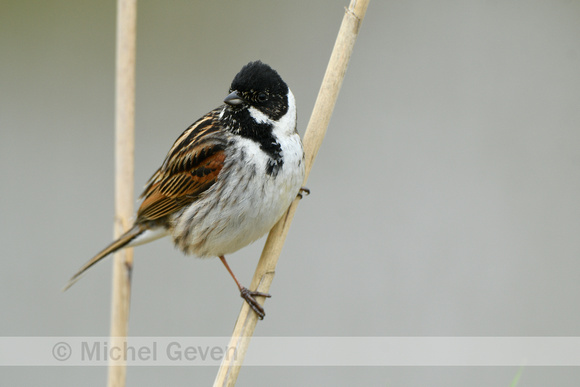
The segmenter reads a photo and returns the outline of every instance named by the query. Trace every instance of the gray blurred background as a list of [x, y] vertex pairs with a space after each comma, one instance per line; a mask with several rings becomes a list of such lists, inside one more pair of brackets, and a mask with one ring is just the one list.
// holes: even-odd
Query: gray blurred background
[[[257, 326], [256, 336], [580, 336], [580, 247], [580, 1], [387, 1], [373, 0], [363, 24], [330, 126], [307, 185], [313, 193], [301, 202], [281, 258], [266, 308], [268, 317]], [[111, 240], [113, 215], [113, 165], [115, 2], [2, 0], [0, 4], [0, 239], [0, 288], [0, 336], [105, 336], [109, 333], [111, 260], [101, 263], [65, 294], [60, 290], [77, 268]], [[136, 194], [161, 162], [174, 140], [190, 123], [221, 103], [235, 74], [247, 61], [261, 59], [276, 68], [293, 90], [299, 107], [299, 131], [303, 134], [346, 6], [349, 1], [144, 1], [139, 1], [136, 109]], [[242, 302], [233, 283], [219, 261], [185, 258], [166, 239], [136, 249], [130, 333], [139, 336], [229, 336]], [[241, 370], [238, 386], [420, 386], [508, 386], [519, 368], [352, 367], [334, 368], [253, 367]], [[104, 386], [106, 368], [1, 368], [0, 385]], [[128, 386], [211, 385], [217, 369], [206, 367], [129, 368]], [[526, 368], [519, 386], [578, 386], [579, 368]], [[243, 283], [249, 283], [263, 244], [262, 240], [230, 257], [230, 263]]]

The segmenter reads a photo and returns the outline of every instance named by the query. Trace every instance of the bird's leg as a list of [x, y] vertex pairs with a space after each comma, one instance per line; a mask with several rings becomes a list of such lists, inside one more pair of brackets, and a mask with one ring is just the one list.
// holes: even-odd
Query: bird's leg
[[300, 200], [301, 198], [302, 200], [303, 196], [308, 196], [310, 194], [310, 190], [306, 187], [301, 187], [297, 196], [298, 196]]
[[237, 279], [233, 272], [229, 266], [224, 256], [219, 256], [221, 261], [228, 271], [234, 280], [240, 291], [240, 295], [248, 304], [261, 320], [264, 318], [265, 314], [264, 308], [258, 302], [253, 296], [271, 297], [270, 294], [257, 291], [251, 291], [245, 287], [243, 287]]

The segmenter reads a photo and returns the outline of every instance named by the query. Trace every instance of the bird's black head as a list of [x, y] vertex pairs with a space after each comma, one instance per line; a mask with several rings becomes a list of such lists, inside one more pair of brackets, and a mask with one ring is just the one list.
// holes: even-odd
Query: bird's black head
[[276, 121], [280, 119], [288, 110], [288, 87], [276, 71], [272, 69], [269, 65], [265, 64], [258, 60], [245, 65], [235, 77], [231, 85], [229, 94], [224, 101], [228, 105], [234, 115], [239, 111], [253, 107], [270, 118]]

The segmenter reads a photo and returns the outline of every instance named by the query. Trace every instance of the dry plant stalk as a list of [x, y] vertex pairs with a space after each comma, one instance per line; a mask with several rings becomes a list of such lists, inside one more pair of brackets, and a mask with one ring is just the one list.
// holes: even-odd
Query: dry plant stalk
[[[117, 5], [116, 78], [115, 155], [115, 239], [130, 228], [133, 214], [134, 188], [134, 130], [135, 82], [136, 18], [137, 0], [118, 0]], [[131, 289], [131, 276], [133, 261], [133, 248], [126, 248], [114, 254], [110, 346], [122, 348], [127, 336]], [[108, 387], [125, 387], [126, 375], [126, 363], [122, 356], [119, 360], [109, 360]]]
[[[304, 183], [306, 183], [314, 161], [326, 132], [348, 64], [361, 23], [365, 15], [369, 0], [352, 0], [345, 13], [309, 123], [303, 139], [305, 152], [306, 170]], [[244, 303], [237, 320], [228, 348], [235, 348], [235, 356], [224, 357], [213, 386], [234, 386], [258, 320], [257, 315], [250, 308], [247, 303]], [[252, 281], [250, 288], [263, 292], [268, 293], [275, 272], [275, 268], [292, 220], [296, 210], [299, 199], [295, 199], [284, 217], [270, 231]]]

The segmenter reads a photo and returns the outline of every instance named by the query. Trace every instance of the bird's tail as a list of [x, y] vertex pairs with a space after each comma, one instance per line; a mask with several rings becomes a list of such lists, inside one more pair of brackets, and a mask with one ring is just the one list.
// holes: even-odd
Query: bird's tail
[[131, 242], [145, 231], [145, 229], [138, 225], [134, 225], [133, 227], [105, 248], [81, 267], [79, 271], [76, 274], [72, 276], [68, 283], [63, 289], [63, 292], [67, 290], [79, 280], [83, 273], [87, 271], [91, 267], [104, 258], [120, 249], [127, 246]]

